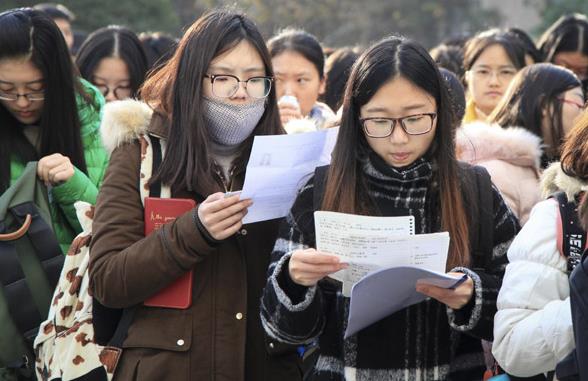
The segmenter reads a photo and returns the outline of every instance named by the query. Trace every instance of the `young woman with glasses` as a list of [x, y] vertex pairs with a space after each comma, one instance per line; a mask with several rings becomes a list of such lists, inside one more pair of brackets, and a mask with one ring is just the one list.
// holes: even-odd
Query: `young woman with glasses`
[[489, 116], [487, 122], [478, 122], [465, 125], [457, 131], [456, 151], [458, 158], [472, 164], [484, 166], [491, 175], [494, 183], [501, 192], [507, 203], [523, 225], [527, 220], [532, 207], [540, 200], [539, 177], [542, 170], [549, 162], [558, 160], [560, 145], [584, 106], [584, 97], [579, 79], [569, 70], [552, 64], [532, 64], [524, 68], [515, 76], [501, 101]]
[[525, 51], [522, 44], [512, 35], [496, 29], [492, 29], [478, 34], [467, 41], [464, 52], [464, 67], [465, 71], [464, 82], [467, 88], [468, 98], [465, 116], [463, 122], [468, 123], [476, 121], [484, 121], [488, 115], [492, 112], [504, 94], [514, 76], [525, 64]]
[[[496, 297], [506, 261], [506, 249], [518, 229], [518, 223], [494, 188], [486, 189], [491, 199], [491, 222], [494, 226], [493, 239], [482, 254], [474, 256], [470, 235], [477, 224], [475, 213], [477, 196], [467, 180], [485, 174], [467, 166], [459, 166], [454, 157], [454, 120], [451, 102], [443, 78], [427, 52], [415, 42], [391, 36], [368, 49], [355, 64], [346, 88], [341, 125], [331, 164], [325, 175], [323, 194], [313, 195], [317, 189], [314, 177], [303, 187], [281, 228], [272, 256], [268, 279], [262, 301], [262, 322], [267, 333], [277, 341], [290, 344], [304, 344], [319, 340], [320, 354], [313, 371], [314, 380], [422, 379], [427, 380], [481, 380], [485, 367], [480, 338], [491, 339]], [[451, 238], [447, 267], [447, 272], [467, 274], [467, 281], [453, 290], [421, 285], [416, 290], [431, 298], [392, 314], [344, 340], [350, 300], [341, 293], [341, 284], [326, 277], [346, 267], [334, 255], [315, 250], [314, 197], [321, 199], [320, 210], [377, 216], [414, 216], [416, 234], [449, 231]]]
[[38, 161], [38, 176], [50, 188], [53, 225], [62, 248], [65, 253], [72, 240], [81, 230], [73, 205], [78, 200], [95, 203], [99, 187], [102, 181], [108, 158], [101, 142], [99, 131], [101, 109], [104, 103], [104, 97], [87, 82], [76, 77], [69, 53], [61, 32], [52, 20], [43, 12], [30, 9], [15, 9], [0, 14], [0, 115], [0, 194], [19, 178], [28, 161]]
[[[107, 104], [103, 125], [108, 146], [113, 148], [110, 165], [95, 213], [91, 251], [91, 286], [95, 298], [105, 306], [121, 308], [138, 305], [124, 344], [124, 351], [114, 377], [120, 380], [300, 380], [300, 360], [295, 347], [265, 341], [259, 315], [259, 303], [271, 251], [277, 235], [278, 220], [243, 225], [242, 221], [252, 201], [235, 196], [226, 197], [225, 192], [241, 190], [254, 135], [283, 134], [278, 111], [271, 62], [265, 43], [256, 26], [246, 16], [228, 11], [214, 11], [201, 17], [186, 32], [172, 58], [148, 79], [142, 91], [146, 103], [130, 100]], [[137, 137], [141, 134], [158, 137], [166, 151], [155, 178], [171, 188], [172, 197], [194, 199], [199, 205], [148, 236], [144, 237], [144, 212], [138, 187], [150, 179], [141, 179], [140, 164], [145, 152], [146, 140]], [[193, 271], [192, 304], [186, 309], [144, 307], [143, 302], [189, 270]]]
[[148, 69], [148, 63], [143, 46], [136, 34], [128, 28], [117, 26], [109, 26], [97, 30], [88, 36], [78, 51], [75, 62], [79, 69], [82, 77], [94, 84], [103, 94], [107, 102], [136, 97], [139, 89], [143, 83]]

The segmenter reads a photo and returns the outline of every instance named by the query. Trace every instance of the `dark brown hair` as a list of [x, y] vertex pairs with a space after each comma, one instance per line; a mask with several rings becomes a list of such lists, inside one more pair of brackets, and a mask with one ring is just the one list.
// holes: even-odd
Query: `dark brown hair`
[[[560, 164], [564, 173], [583, 182], [588, 182], [588, 111], [584, 111], [576, 121], [573, 128], [569, 133], [562, 147]], [[580, 221], [585, 229], [588, 230], [588, 199], [585, 192], [578, 209]]]
[[489, 47], [498, 44], [504, 49], [512, 64], [518, 70], [525, 66], [525, 62], [524, 58], [525, 52], [521, 43], [512, 36], [497, 29], [492, 29], [480, 33], [471, 38], [466, 42], [464, 50], [464, 70], [466, 71], [470, 70], [483, 52]]
[[515, 126], [524, 128], [538, 136], [543, 138], [542, 125], [544, 111], [547, 110], [549, 113], [552, 142], [544, 141], [550, 149], [546, 152], [548, 161], [557, 160], [560, 146], [563, 141], [562, 110], [562, 105], [558, 98], [565, 92], [582, 85], [573, 72], [565, 68], [548, 63], [541, 63], [527, 66], [515, 75], [506, 93], [487, 119], [491, 122], [496, 123], [503, 127]]
[[439, 186], [439, 211], [433, 215], [440, 216], [441, 228], [449, 232], [451, 237], [451, 242], [447, 267], [451, 268], [459, 265], [466, 266], [470, 263], [468, 228], [468, 220], [459, 179], [457, 175], [457, 162], [454, 155], [454, 122], [449, 95], [443, 79], [436, 65], [425, 49], [416, 43], [399, 37], [389, 37], [368, 49], [358, 60], [354, 66], [347, 85], [344, 99], [342, 120], [328, 175], [322, 209], [339, 212], [359, 214], [375, 214], [373, 203], [368, 197], [365, 176], [360, 166], [361, 159], [370, 149], [359, 122], [360, 110], [384, 84], [399, 76], [403, 77], [433, 97], [437, 105], [437, 126], [434, 139], [426, 155], [436, 163], [435, 177]]
[[[171, 59], [149, 77], [141, 91], [143, 98], [159, 112], [168, 117], [171, 122], [168, 140], [168, 145], [175, 148], [168, 150], [155, 178], [171, 186], [192, 191], [196, 189], [209, 190], [215, 188], [211, 168], [212, 162], [209, 153], [210, 136], [205, 125], [202, 103], [203, 79], [213, 58], [228, 51], [243, 41], [248, 41], [256, 48], [262, 59], [268, 76], [273, 76], [270, 56], [264, 40], [254, 23], [242, 14], [226, 10], [216, 10], [207, 13], [198, 19], [187, 31], [179, 43], [178, 47]], [[282, 130], [278, 112], [275, 90], [273, 86], [266, 100], [265, 112], [251, 136], [242, 143], [236, 163], [240, 171], [246, 166], [254, 135], [281, 134]]]

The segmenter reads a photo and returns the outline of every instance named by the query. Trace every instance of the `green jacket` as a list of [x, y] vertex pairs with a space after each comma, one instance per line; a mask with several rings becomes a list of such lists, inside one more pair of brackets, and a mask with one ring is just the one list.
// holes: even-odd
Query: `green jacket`
[[[81, 127], [81, 134], [88, 175], [76, 168], [74, 176], [63, 184], [53, 187], [50, 191], [52, 223], [63, 252], [66, 253], [75, 236], [82, 230], [77, 218], [74, 206], [75, 201], [84, 201], [95, 204], [108, 162], [108, 155], [102, 144], [100, 133], [100, 125], [102, 117], [102, 111], [105, 101], [101, 93], [89, 83], [82, 79], [82, 83], [86, 92], [94, 99], [94, 104], [88, 104], [83, 97], [78, 94], [76, 98]], [[13, 157], [11, 164], [11, 185], [23, 172], [26, 164]]]

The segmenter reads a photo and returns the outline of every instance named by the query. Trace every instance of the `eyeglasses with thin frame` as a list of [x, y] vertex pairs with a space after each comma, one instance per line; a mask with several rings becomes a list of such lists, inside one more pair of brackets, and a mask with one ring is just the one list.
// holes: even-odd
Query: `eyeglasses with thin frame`
[[431, 131], [433, 127], [434, 121], [437, 115], [436, 113], [421, 113], [397, 118], [389, 118], [381, 117], [367, 118], [359, 119], [366, 135], [373, 138], [383, 138], [391, 136], [398, 122], [403, 130], [409, 135], [422, 135]]
[[255, 76], [243, 81], [236, 76], [227, 74], [219, 75], [210, 74], [212, 75], [204, 75], [204, 77], [209, 78], [212, 86], [212, 92], [216, 97], [223, 98], [229, 98], [236, 94], [239, 88], [239, 83], [244, 83], [247, 94], [253, 98], [261, 99], [267, 97], [271, 90], [271, 86], [274, 79], [268, 76]]
[[515, 68], [510, 68], [508, 67], [495, 70], [485, 67], [475, 67], [471, 69], [474, 76], [480, 79], [486, 80], [491, 78], [494, 73], [496, 76], [500, 81], [509, 81], [516, 75], [517, 71]]
[[[119, 100], [123, 99], [128, 95], [132, 95], [132, 90], [130, 86], [129, 85], [119, 86], [118, 86], [114, 88], [110, 88], [109, 86], [102, 84], [94, 84], [95, 87], [101, 92], [104, 97], [107, 97], [110, 92], [114, 93], [115, 98]], [[123, 91], [128, 93], [120, 93], [118, 92], [123, 92]]]
[[575, 106], [579, 109], [581, 110], [585, 110], [588, 106], [588, 101], [583, 104], [577, 102], [573, 100], [562, 98], [558, 98], [558, 100], [564, 103], [566, 103], [571, 104]]
[[40, 101], [44, 100], [44, 91], [24, 93], [23, 94], [17, 93], [7, 93], [0, 91], [0, 100], [8, 101], [13, 102], [17, 101], [21, 97], [26, 98], [28, 102]]

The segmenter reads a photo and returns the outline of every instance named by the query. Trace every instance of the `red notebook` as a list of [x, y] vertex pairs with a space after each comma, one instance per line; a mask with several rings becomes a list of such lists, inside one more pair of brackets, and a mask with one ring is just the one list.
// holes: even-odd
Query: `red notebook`
[[[145, 236], [156, 230], [166, 223], [174, 220], [181, 215], [194, 208], [196, 204], [194, 200], [188, 199], [160, 198], [149, 197], [145, 198], [144, 208]], [[192, 293], [193, 271], [191, 270], [163, 289], [145, 301], [144, 305], [152, 307], [159, 307], [181, 309], [186, 309], [190, 307], [192, 300]]]

